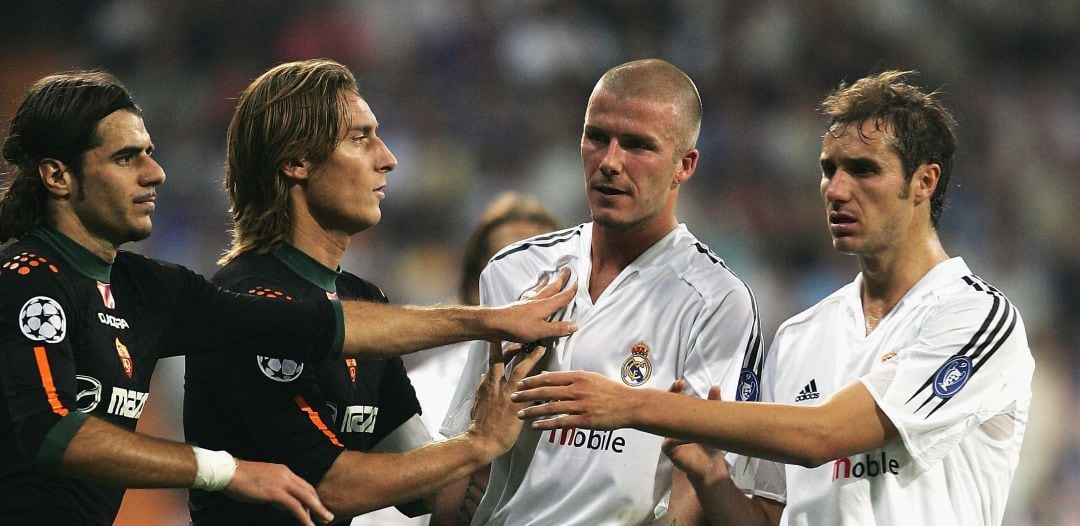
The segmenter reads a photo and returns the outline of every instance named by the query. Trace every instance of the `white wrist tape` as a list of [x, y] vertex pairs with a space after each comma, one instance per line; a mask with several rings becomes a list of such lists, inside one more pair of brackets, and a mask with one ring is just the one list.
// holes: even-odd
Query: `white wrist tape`
[[238, 463], [232, 455], [225, 451], [213, 451], [192, 446], [195, 456], [197, 469], [192, 488], [208, 491], [219, 491], [225, 488], [234, 476]]

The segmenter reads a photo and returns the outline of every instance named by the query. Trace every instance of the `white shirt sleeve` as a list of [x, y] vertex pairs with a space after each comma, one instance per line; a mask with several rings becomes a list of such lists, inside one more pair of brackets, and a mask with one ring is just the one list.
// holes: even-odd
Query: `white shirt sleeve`
[[914, 345], [897, 351], [897, 355], [860, 379], [901, 434], [904, 446], [915, 462], [906, 463], [899, 474], [901, 481], [910, 480], [938, 462], [967, 435], [995, 417], [1002, 416], [992, 424], [999, 425], [1002, 420], [1012, 426], [1018, 402], [1030, 397], [1030, 384], [1033, 366], [1023, 324], [1018, 312], [999, 292], [987, 291], [965, 295], [938, 306], [929, 316]]
[[[727, 458], [733, 482], [747, 494], [765, 497], [781, 503], [786, 503], [786, 464], [743, 455], [729, 454]], [[760, 402], [776, 402], [773, 385], [776, 374], [774, 369], [776, 360], [768, 358], [774, 357], [783, 334], [778, 332], [764, 358], [760, 379]]]
[[[476, 392], [483, 374], [488, 370], [489, 343], [485, 341], [473, 341], [458, 386], [455, 391], [445, 418], [439, 432], [449, 438], [465, 432], [471, 422], [471, 414], [475, 399]], [[509, 280], [497, 279], [498, 269], [490, 265], [481, 273], [479, 288], [480, 292], [480, 304], [487, 306], [502, 306], [517, 300], [516, 295], [507, 284]]]
[[730, 289], [721, 298], [707, 298], [705, 305], [691, 329], [690, 339], [680, 376], [686, 380], [689, 394], [703, 398], [707, 395], [709, 389], [713, 384], [721, 386], [721, 400], [735, 400], [743, 358], [753, 347], [761, 346], [760, 330], [754, 301], [748, 289], [741, 285]]

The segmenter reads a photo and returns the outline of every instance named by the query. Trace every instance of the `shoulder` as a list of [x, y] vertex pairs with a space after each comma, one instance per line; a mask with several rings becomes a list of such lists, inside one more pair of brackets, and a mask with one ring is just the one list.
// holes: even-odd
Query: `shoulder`
[[535, 260], [553, 261], [564, 254], [576, 254], [582, 242], [587, 224], [583, 224], [574, 227], [532, 237], [512, 244], [497, 253], [488, 264], [511, 265], [524, 261]]
[[289, 278], [291, 274], [270, 254], [264, 254], [244, 253], [236, 257], [216, 272], [211, 278], [211, 282], [218, 286], [233, 292], [273, 298], [293, 299], [293, 295], [297, 293], [295, 285]]
[[383, 290], [372, 282], [357, 276], [347, 271], [342, 271], [337, 280], [338, 291], [343, 299], [356, 299], [385, 302], [389, 301]]
[[779, 338], [788, 333], [797, 331], [817, 323], [824, 317], [832, 314], [843, 307], [845, 295], [850, 294], [854, 284], [850, 283], [835, 291], [817, 303], [784, 321], [777, 330], [775, 337]]
[[733, 295], [753, 301], [753, 295], [749, 287], [726, 263], [721, 257], [687, 231], [678, 233], [667, 259], [667, 264], [673, 274], [690, 287], [707, 303], [721, 302]]
[[45, 279], [53, 279], [61, 275], [72, 272], [66, 262], [49, 248], [47, 244], [38, 242], [33, 238], [29, 237], [10, 245], [0, 252], [0, 285], [7, 286], [16, 286], [20, 283]]
[[14, 312], [24, 311], [34, 305], [45, 305], [73, 307], [72, 303], [79, 295], [76, 291], [79, 279], [85, 279], [56, 254], [44, 243], [35, 243], [33, 238], [28, 238], [10, 245], [0, 252], [0, 310], [6, 318]]

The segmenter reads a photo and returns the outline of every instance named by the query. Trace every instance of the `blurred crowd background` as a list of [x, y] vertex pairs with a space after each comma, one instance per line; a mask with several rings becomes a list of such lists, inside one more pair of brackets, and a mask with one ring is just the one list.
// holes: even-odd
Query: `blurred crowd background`
[[[917, 69], [919, 85], [939, 90], [958, 120], [961, 146], [940, 230], [946, 248], [1007, 294], [1022, 311], [1036, 360], [1035, 402], [1006, 525], [1080, 524], [1080, 365], [1073, 348], [1080, 337], [1080, 89], [1080, 1], [786, 1], [528, 0], [304, 1], [2, 0], [3, 44], [0, 48], [0, 122], [4, 129], [28, 85], [44, 74], [78, 68], [102, 68], [117, 74], [135, 94], [169, 179], [159, 192], [154, 235], [132, 248], [209, 274], [227, 243], [228, 215], [222, 186], [225, 131], [239, 93], [257, 74], [282, 61], [328, 56], [352, 67], [381, 125], [380, 133], [400, 162], [389, 178], [382, 224], [356, 238], [342, 266], [381, 285], [393, 301], [409, 304], [454, 300], [462, 244], [486, 203], [506, 189], [539, 197], [568, 225], [588, 220], [578, 146], [585, 104], [595, 80], [609, 67], [637, 58], [661, 57], [681, 67], [697, 82], [705, 107], [698, 171], [681, 195], [679, 217], [755, 290], [769, 337], [779, 323], [854, 277], [856, 262], [831, 250], [818, 191], [817, 160], [823, 123], [816, 105], [837, 83], [886, 69]], [[159, 365], [152, 401], [139, 429], [180, 439], [183, 360], [170, 358]], [[186, 524], [185, 491], [133, 491], [128, 494], [119, 524]]]

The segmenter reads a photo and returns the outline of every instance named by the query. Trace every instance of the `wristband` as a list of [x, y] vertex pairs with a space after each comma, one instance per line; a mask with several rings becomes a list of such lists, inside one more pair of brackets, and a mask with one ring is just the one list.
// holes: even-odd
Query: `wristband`
[[219, 491], [225, 488], [234, 476], [238, 463], [232, 455], [225, 451], [213, 451], [192, 446], [196, 462], [196, 473], [192, 488], [208, 491]]

